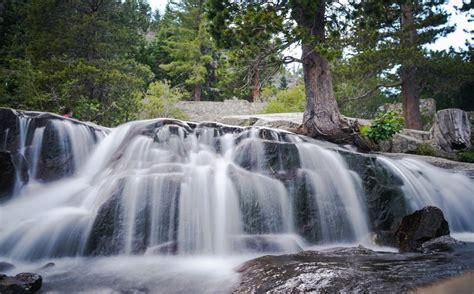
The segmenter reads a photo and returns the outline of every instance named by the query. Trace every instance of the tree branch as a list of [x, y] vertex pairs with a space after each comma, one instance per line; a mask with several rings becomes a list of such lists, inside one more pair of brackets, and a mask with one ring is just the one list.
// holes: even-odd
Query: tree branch
[[375, 86], [375, 87], [363, 94], [359, 96], [350, 98], [351, 97], [345, 97], [347, 98], [342, 101], [342, 104], [344, 104], [351, 101], [363, 99], [368, 97], [374, 93], [374, 92], [383, 87], [383, 88], [387, 88], [398, 87], [402, 85], [402, 83], [401, 81], [397, 81], [397, 82], [389, 84], [379, 84]]

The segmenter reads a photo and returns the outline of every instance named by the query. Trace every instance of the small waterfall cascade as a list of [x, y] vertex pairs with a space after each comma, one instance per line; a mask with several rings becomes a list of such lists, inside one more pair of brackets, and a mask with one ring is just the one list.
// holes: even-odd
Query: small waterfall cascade
[[409, 158], [395, 160], [384, 157], [380, 157], [377, 159], [392, 172], [403, 180], [403, 189], [406, 201], [411, 211], [417, 210], [428, 205], [436, 206], [442, 208], [444, 214], [450, 226], [452, 232], [474, 232], [474, 222], [472, 218], [474, 215], [474, 185], [473, 180], [463, 175], [449, 172], [420, 161]]
[[[116, 128], [99, 140], [90, 137], [90, 131], [68, 122], [58, 121], [34, 129], [33, 134], [25, 136], [25, 154], [32, 166], [30, 176], [37, 179], [45, 171], [44, 167], [36, 168], [35, 158], [51, 148], [45, 142], [50, 124], [61, 144], [54, 148], [68, 155], [65, 160], [75, 168], [76, 173], [53, 182], [28, 184], [20, 189], [19, 195], [0, 205], [0, 255], [13, 259], [30, 260], [64, 256], [103, 255], [233, 255], [252, 252], [296, 252], [312, 244], [366, 243], [374, 228], [372, 216], [378, 212], [368, 211], [366, 176], [350, 167], [342, 153], [349, 153], [360, 158], [368, 156], [356, 153], [283, 131], [261, 128], [241, 128], [212, 123], [197, 124], [165, 119], [129, 122]], [[439, 206], [445, 213], [454, 231], [474, 233], [471, 217], [474, 211], [474, 181], [460, 174], [455, 174], [412, 159], [394, 160], [379, 156], [370, 155], [382, 169], [396, 179], [407, 205], [406, 214], [427, 204]]]
[[[72, 120], [67, 120], [51, 114], [45, 115], [38, 113], [23, 112], [16, 117], [16, 128], [12, 129], [8, 128], [2, 131], [3, 142], [1, 150], [5, 150], [11, 152], [15, 158], [16, 167], [16, 181], [13, 195], [18, 194], [27, 180], [34, 181], [47, 181], [56, 180], [66, 175], [71, 175], [81, 168], [83, 164], [87, 162], [88, 157], [97, 143], [104, 138], [106, 134], [105, 129], [99, 129], [94, 126]], [[21, 174], [26, 165], [28, 177], [25, 182], [25, 176]], [[44, 170], [51, 170], [46, 174]], [[14, 137], [17, 132], [17, 139]]]

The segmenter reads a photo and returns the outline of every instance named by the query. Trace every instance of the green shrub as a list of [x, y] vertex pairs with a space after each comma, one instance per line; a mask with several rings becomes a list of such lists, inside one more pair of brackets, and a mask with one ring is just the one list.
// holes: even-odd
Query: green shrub
[[305, 94], [303, 85], [297, 85], [291, 88], [277, 91], [275, 95], [276, 97], [272, 102], [271, 100], [264, 111], [266, 113], [274, 113], [297, 112], [303, 112], [305, 108]]
[[436, 151], [431, 144], [425, 143], [417, 145], [415, 152], [415, 153], [419, 155], [432, 156], [436, 156]]
[[164, 118], [187, 119], [187, 115], [180, 109], [176, 107], [176, 103], [182, 99], [184, 95], [179, 89], [171, 87], [168, 81], [158, 81], [149, 85], [149, 87], [145, 99], [142, 100], [140, 117], [143, 119], [156, 118]]
[[474, 149], [470, 149], [472, 150], [464, 151], [460, 152], [457, 156], [457, 160], [460, 161], [465, 162], [474, 163]]
[[394, 135], [398, 133], [402, 130], [404, 126], [404, 122], [403, 118], [398, 115], [395, 111], [386, 111], [388, 112], [379, 113], [368, 128], [368, 129], [361, 128], [360, 133], [365, 136], [372, 140], [376, 143], [387, 140], [391, 139]]

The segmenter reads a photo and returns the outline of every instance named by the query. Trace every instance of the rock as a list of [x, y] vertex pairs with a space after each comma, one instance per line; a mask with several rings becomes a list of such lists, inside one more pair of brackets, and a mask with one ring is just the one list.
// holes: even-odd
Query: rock
[[0, 150], [9, 150], [14, 151], [17, 147], [17, 135], [18, 137], [17, 128], [17, 117], [19, 114], [15, 110], [8, 108], [0, 108]]
[[404, 293], [409, 292], [419, 287], [456, 275], [474, 270], [474, 244], [468, 244], [461, 250], [457, 250], [453, 253], [439, 253], [423, 255], [417, 254], [403, 254], [383, 252], [376, 252], [360, 246], [351, 248], [338, 248], [325, 251], [305, 251], [294, 254], [276, 256], [269, 255], [250, 260], [246, 262], [236, 269], [241, 274], [240, 279], [233, 288], [233, 293], [377, 293]]
[[245, 253], [254, 252], [297, 252], [303, 250], [301, 246], [293, 239], [288, 236], [268, 235], [245, 235], [236, 238], [235, 243], [237, 250], [240, 250]]
[[436, 115], [434, 124], [431, 130], [431, 138], [432, 142], [445, 152], [452, 153], [453, 151], [469, 149], [471, 146], [471, 125], [467, 113], [459, 109], [443, 109], [445, 110], [438, 111]]
[[248, 170], [260, 170], [266, 173], [274, 175], [280, 171], [284, 170], [288, 173], [290, 171], [300, 167], [300, 160], [298, 150], [295, 144], [267, 140], [263, 140], [260, 142], [253, 142], [251, 141], [243, 142], [235, 149], [235, 162], [240, 166]]
[[417, 146], [424, 143], [424, 141], [402, 134], [396, 134], [391, 140], [380, 142], [379, 145], [382, 152], [406, 153], [412, 153], [416, 152]]
[[46, 264], [39, 268], [39, 270], [42, 270], [50, 268], [55, 266], [55, 263], [54, 262], [50, 262]]
[[0, 262], [0, 272], [4, 272], [15, 268], [16, 267], [12, 264], [7, 262]]
[[448, 235], [444, 235], [446, 236], [439, 237], [428, 241], [423, 243], [421, 246], [423, 253], [442, 252], [450, 252], [454, 251], [455, 247], [458, 246], [464, 245], [465, 243], [455, 239]]
[[29, 293], [34, 293], [40, 290], [42, 283], [42, 276], [32, 273], [20, 273], [13, 277], [8, 276], [0, 274], [0, 293], [4, 294]]
[[16, 173], [15, 166], [13, 162], [12, 154], [7, 151], [0, 151], [0, 199], [10, 196], [13, 192], [15, 187], [16, 177]]
[[394, 241], [393, 233], [404, 216], [409, 212], [405, 200], [404, 193], [402, 189], [403, 184], [403, 180], [389, 170], [378, 160], [376, 156], [369, 154], [361, 154], [339, 151], [346, 161], [350, 169], [355, 171], [361, 178], [365, 196], [364, 201], [366, 204], [369, 219], [369, 224], [375, 234], [375, 239], [379, 245], [390, 246]]
[[442, 212], [438, 207], [428, 206], [416, 211], [412, 214], [405, 216], [402, 221], [395, 234], [398, 245], [401, 252], [413, 252], [418, 251], [423, 243], [436, 238], [450, 234], [448, 222], [446, 221]]
[[281, 113], [263, 114], [245, 115], [241, 115], [225, 116], [219, 119], [220, 122], [227, 124], [243, 126], [257, 126], [264, 127], [273, 128], [291, 131], [295, 130], [301, 125], [303, 118], [303, 112], [299, 113]]

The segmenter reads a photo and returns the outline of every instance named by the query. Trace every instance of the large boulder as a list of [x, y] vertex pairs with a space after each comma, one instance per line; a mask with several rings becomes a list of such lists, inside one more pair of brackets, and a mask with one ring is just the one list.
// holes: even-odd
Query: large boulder
[[13, 277], [5, 276], [7, 275], [0, 274], [0, 293], [4, 294], [23, 293], [35, 293], [39, 291], [42, 285], [42, 276], [32, 273], [20, 273]]
[[474, 256], [471, 251], [472, 245], [466, 243], [466, 250], [458, 250], [453, 253], [440, 253], [423, 255], [413, 254], [403, 254], [383, 252], [376, 252], [363, 247], [351, 248], [338, 248], [322, 251], [305, 251], [295, 254], [275, 256], [269, 255], [250, 260], [235, 269], [241, 274], [238, 282], [234, 284], [233, 293], [403, 293], [410, 292], [419, 287], [456, 275], [474, 270]]
[[436, 238], [450, 234], [449, 226], [448, 223], [444, 217], [443, 213], [439, 208], [432, 206], [427, 206], [420, 210], [418, 210], [411, 214], [404, 217], [400, 225], [395, 233], [395, 235], [399, 248], [401, 252], [414, 252], [419, 250], [423, 243]]
[[465, 111], [458, 109], [443, 109], [445, 110], [438, 111], [436, 115], [434, 124], [431, 130], [431, 138], [432, 142], [445, 152], [451, 153], [454, 151], [468, 149], [471, 147], [471, 126], [468, 115]]

